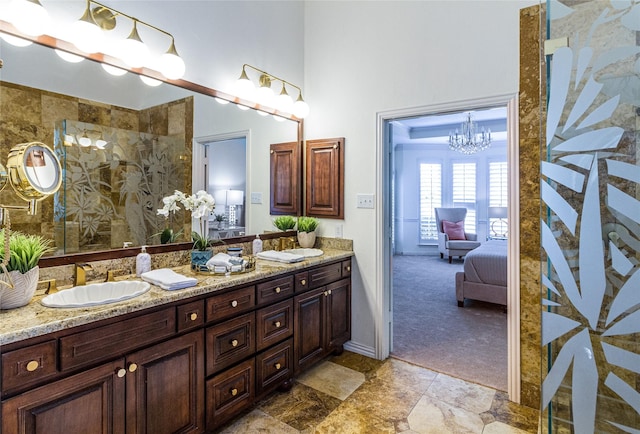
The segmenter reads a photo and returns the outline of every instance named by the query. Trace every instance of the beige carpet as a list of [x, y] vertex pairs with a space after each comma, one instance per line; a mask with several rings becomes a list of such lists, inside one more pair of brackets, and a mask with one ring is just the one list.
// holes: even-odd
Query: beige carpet
[[502, 306], [482, 302], [467, 300], [464, 308], [458, 308], [455, 293], [455, 273], [462, 270], [462, 261], [454, 259], [452, 264], [438, 256], [400, 256], [393, 257], [393, 307], [394, 329], [392, 357], [456, 377], [500, 390], [507, 391], [507, 319]]

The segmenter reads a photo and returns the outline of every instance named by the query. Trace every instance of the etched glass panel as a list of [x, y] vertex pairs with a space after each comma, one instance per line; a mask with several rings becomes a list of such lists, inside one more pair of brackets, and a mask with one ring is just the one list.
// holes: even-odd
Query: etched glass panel
[[543, 433], [601, 433], [640, 432], [640, 170], [638, 163], [638, 148], [640, 117], [640, 62], [637, 32], [640, 28], [640, 1], [550, 1], [546, 3], [548, 39], [568, 38], [569, 44], [547, 56], [548, 85], [546, 123], [546, 141], [540, 145], [547, 158], [541, 165], [541, 195], [547, 216], [542, 223], [543, 266], [542, 271], [542, 344], [545, 348], [546, 373], [542, 385]]

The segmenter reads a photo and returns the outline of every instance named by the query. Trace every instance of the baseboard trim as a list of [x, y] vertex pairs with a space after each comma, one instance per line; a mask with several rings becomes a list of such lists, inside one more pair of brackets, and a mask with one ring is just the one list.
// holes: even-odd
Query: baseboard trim
[[351, 341], [344, 344], [344, 349], [358, 354], [372, 358], [376, 358], [375, 348]]

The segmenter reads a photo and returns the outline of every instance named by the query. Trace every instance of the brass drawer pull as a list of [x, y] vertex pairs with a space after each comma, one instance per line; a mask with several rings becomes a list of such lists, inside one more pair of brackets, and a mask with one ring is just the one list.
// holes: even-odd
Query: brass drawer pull
[[231, 302], [231, 306], [234, 308], [238, 306], [238, 302], [235, 300], [234, 300]]
[[232, 396], [236, 396], [238, 393], [238, 389], [236, 388], [234, 388], [230, 390], [230, 392]]
[[193, 321], [197, 320], [198, 316], [198, 314], [194, 312], [190, 314], [190, 320]]
[[300, 283], [302, 286], [306, 286], [306, 279], [302, 279], [300, 282]]
[[275, 290], [275, 291], [278, 295], [281, 291], [281, 288], [280, 287], [276, 287]]
[[120, 368], [116, 371], [116, 375], [120, 378], [123, 378], [126, 374], [126, 370], [124, 368]]
[[276, 363], [274, 366], [276, 370], [280, 370], [281, 369], [281, 365], [280, 363]]
[[29, 361], [26, 366], [26, 370], [29, 372], [32, 372], [39, 368], [39, 362], [35, 360], [31, 360], [33, 361]]
[[274, 325], [276, 328], [280, 328], [281, 326], [282, 325], [280, 321], [276, 321], [274, 324]]
[[128, 367], [129, 372], [134, 372], [136, 371], [138, 366], [137, 365], [136, 363], [130, 363]]
[[234, 339], [231, 342], [232, 347], [237, 347], [239, 343], [238, 340]]

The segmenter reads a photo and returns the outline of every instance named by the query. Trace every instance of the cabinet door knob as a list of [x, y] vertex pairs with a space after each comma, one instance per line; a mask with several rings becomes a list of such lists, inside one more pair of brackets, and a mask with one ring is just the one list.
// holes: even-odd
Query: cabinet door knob
[[302, 279], [300, 282], [300, 283], [302, 286], [306, 286], [306, 279]]
[[120, 378], [123, 378], [126, 374], [126, 370], [124, 368], [120, 368], [116, 371], [116, 375]]
[[26, 370], [29, 372], [32, 372], [39, 368], [39, 362], [35, 360], [31, 360], [33, 361], [29, 361], [26, 366]]
[[232, 347], [237, 347], [239, 343], [238, 340], [234, 339], [231, 342]]
[[274, 366], [276, 370], [280, 370], [281, 369], [281, 365], [280, 363], [276, 363]]
[[235, 300], [234, 300], [231, 302], [231, 306], [234, 308], [238, 306], [238, 302]]
[[276, 321], [274, 324], [276, 328], [280, 328], [281, 327], [281, 323], [280, 321]]
[[198, 317], [198, 314], [194, 312], [190, 314], [190, 319], [191, 321], [195, 321]]
[[238, 393], [238, 389], [236, 388], [232, 388], [230, 391], [230, 392], [232, 396], [236, 396]]
[[328, 295], [331, 295], [332, 291], [333, 290], [328, 290]]
[[128, 366], [129, 373], [130, 372], [134, 372], [136, 371], [138, 366], [137, 365], [136, 363], [130, 363]]
[[275, 291], [278, 295], [281, 291], [281, 288], [280, 287], [276, 287], [275, 290]]
[[347, 266], [346, 269], [346, 270], [350, 272], [351, 270], [351, 266]]
[[324, 295], [325, 297], [328, 296], [328, 291], [324, 291]]

